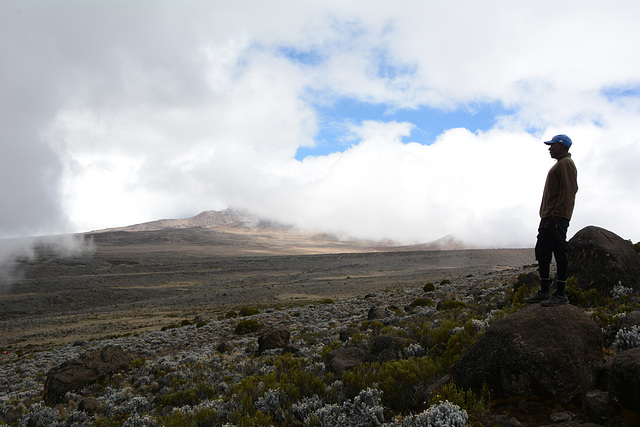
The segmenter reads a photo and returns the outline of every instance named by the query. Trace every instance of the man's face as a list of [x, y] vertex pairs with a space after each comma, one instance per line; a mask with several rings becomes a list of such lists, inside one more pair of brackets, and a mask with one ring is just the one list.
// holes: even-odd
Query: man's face
[[550, 144], [549, 148], [550, 156], [555, 159], [556, 159], [567, 151], [566, 146], [560, 143], [556, 142], [557, 143]]

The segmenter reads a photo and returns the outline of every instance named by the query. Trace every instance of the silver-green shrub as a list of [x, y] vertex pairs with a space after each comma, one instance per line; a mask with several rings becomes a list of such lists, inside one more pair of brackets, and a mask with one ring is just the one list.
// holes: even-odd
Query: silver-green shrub
[[437, 405], [433, 405], [422, 413], [405, 417], [402, 422], [398, 421], [394, 423], [385, 424], [385, 427], [465, 427], [468, 419], [468, 414], [458, 406], [446, 401]]
[[640, 347], [640, 326], [634, 326], [630, 329], [622, 328], [617, 333], [614, 341], [612, 346], [615, 351], [619, 353], [621, 351], [637, 347]]

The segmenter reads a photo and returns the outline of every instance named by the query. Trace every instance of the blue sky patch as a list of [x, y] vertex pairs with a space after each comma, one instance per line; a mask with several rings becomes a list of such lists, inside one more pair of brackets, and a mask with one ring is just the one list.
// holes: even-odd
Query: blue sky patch
[[286, 47], [281, 47], [277, 50], [288, 59], [295, 63], [312, 66], [317, 65], [321, 63], [325, 60], [324, 56], [320, 54], [320, 51], [314, 49], [310, 50], [297, 49], [297, 48], [289, 46], [284, 46]]
[[601, 90], [602, 95], [606, 97], [609, 101], [615, 101], [616, 99], [633, 97], [636, 98], [640, 97], [640, 85], [622, 85], [620, 86], [614, 86], [605, 88]]
[[510, 114], [513, 112], [505, 109], [498, 103], [474, 104], [451, 111], [440, 110], [427, 107], [411, 110], [392, 110], [385, 104], [375, 104], [359, 102], [353, 99], [343, 99], [331, 105], [317, 107], [319, 118], [319, 131], [315, 139], [316, 143], [315, 147], [301, 147], [297, 150], [296, 159], [301, 160], [310, 155], [317, 156], [326, 155], [336, 152], [342, 152], [349, 148], [354, 142], [347, 124], [359, 124], [364, 121], [369, 120], [385, 122], [408, 122], [415, 125], [411, 135], [402, 139], [406, 142], [416, 142], [427, 145], [432, 144], [438, 135], [449, 129], [463, 127], [473, 132], [480, 131], [487, 131], [494, 126], [499, 116]]

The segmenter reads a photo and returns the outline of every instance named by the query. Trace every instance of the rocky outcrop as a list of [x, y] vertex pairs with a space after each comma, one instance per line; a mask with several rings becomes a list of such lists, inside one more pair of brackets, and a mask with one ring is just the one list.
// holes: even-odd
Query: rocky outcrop
[[456, 363], [452, 377], [458, 386], [480, 391], [485, 382], [495, 397], [526, 397], [537, 396], [554, 400], [559, 403], [567, 403], [577, 400], [593, 387], [597, 379], [597, 367], [603, 359], [601, 331], [594, 321], [579, 308], [569, 305], [547, 308], [536, 305], [527, 307], [492, 324], [478, 341]]
[[258, 353], [261, 353], [267, 350], [280, 348], [284, 349], [289, 344], [290, 336], [290, 332], [285, 329], [279, 329], [269, 333], [258, 338]]
[[634, 327], [635, 326], [639, 326], [640, 324], [640, 310], [634, 310], [626, 315], [620, 322], [620, 328], [623, 329], [630, 329]]
[[79, 358], [65, 362], [49, 371], [46, 378], [44, 386], [43, 398], [48, 405], [52, 405], [62, 402], [67, 392], [78, 391], [85, 387], [94, 383], [101, 379], [126, 369], [129, 365], [131, 357], [124, 353], [121, 347], [117, 346], [107, 346], [101, 349], [83, 354]]
[[515, 295], [522, 292], [527, 295], [540, 289], [541, 283], [540, 278], [538, 272], [531, 272], [524, 275], [520, 276], [516, 282], [513, 287], [513, 292], [507, 296], [507, 301], [512, 302]]
[[387, 311], [385, 308], [381, 307], [377, 307], [373, 306], [375, 307], [371, 307], [369, 311], [367, 316], [368, 320], [382, 319], [387, 317], [388, 315]]
[[640, 256], [635, 251], [631, 243], [617, 235], [605, 229], [593, 226], [588, 226], [577, 232], [568, 242], [570, 260], [569, 265], [569, 275], [576, 278], [579, 286], [584, 289], [596, 289], [608, 297], [613, 287], [620, 284], [625, 287], [640, 291]]
[[388, 336], [379, 336], [373, 341], [370, 353], [370, 360], [382, 362], [402, 358], [402, 351], [404, 347], [409, 341], [408, 339], [400, 337]]
[[640, 414], [640, 347], [636, 347], [622, 352], [614, 359], [609, 372], [609, 393], [612, 399], [625, 408]]
[[339, 375], [344, 371], [350, 369], [359, 365], [367, 359], [367, 355], [365, 351], [357, 347], [349, 347], [347, 348], [341, 348], [330, 352], [327, 357], [325, 364], [328, 370], [334, 372]]
[[358, 328], [352, 327], [347, 327], [347, 328], [341, 331], [340, 332], [339, 337], [340, 341], [346, 341], [355, 335], [359, 331]]

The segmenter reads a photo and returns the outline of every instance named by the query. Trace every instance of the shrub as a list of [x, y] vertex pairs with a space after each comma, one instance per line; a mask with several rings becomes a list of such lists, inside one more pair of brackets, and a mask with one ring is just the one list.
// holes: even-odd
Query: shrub
[[246, 319], [239, 321], [233, 333], [237, 335], [242, 335], [258, 331], [262, 325], [254, 319]]
[[236, 412], [232, 420], [241, 426], [240, 420], [247, 420], [245, 425], [252, 425], [249, 421], [258, 415], [259, 409], [266, 410], [269, 419], [273, 422], [273, 418], [279, 418], [283, 415], [281, 410], [288, 409], [292, 403], [311, 396], [315, 394], [320, 395], [325, 393], [326, 387], [322, 373], [302, 363], [304, 361], [289, 354], [269, 358], [264, 364], [273, 368], [267, 374], [256, 374], [246, 377], [232, 388], [232, 393], [229, 397], [231, 401], [238, 403]]
[[466, 411], [455, 405], [447, 401], [441, 402], [437, 405], [433, 405], [422, 413], [405, 417], [401, 424], [397, 421], [395, 426], [404, 427], [412, 427], [425, 426], [429, 427], [441, 426], [464, 427], [469, 417]]
[[380, 330], [384, 327], [384, 323], [380, 320], [374, 319], [375, 320], [370, 320], [364, 321], [360, 327], [361, 332], [362, 331], [366, 331], [367, 329], [376, 330]]
[[483, 386], [480, 397], [478, 396], [470, 390], [463, 390], [458, 388], [453, 382], [449, 382], [439, 389], [433, 399], [436, 402], [448, 401], [466, 410], [472, 419], [479, 419], [485, 410], [485, 408], [491, 405], [491, 395], [486, 383]]
[[426, 292], [434, 291], [435, 290], [435, 286], [433, 282], [429, 282], [424, 285], [423, 290]]
[[196, 405], [202, 401], [207, 399], [211, 399], [216, 396], [216, 392], [211, 385], [204, 382], [201, 382], [193, 387], [172, 392], [165, 394], [160, 400], [162, 406], [167, 406], [178, 407], [188, 405], [192, 406]]
[[632, 295], [634, 291], [633, 288], [629, 288], [624, 286], [620, 283], [619, 283], [613, 287], [610, 292], [611, 297], [615, 300], [619, 300], [624, 297], [628, 295]]
[[449, 279], [445, 279], [441, 281], [440, 284], [440, 285], [444, 285], [451, 284], [451, 281]]
[[477, 339], [479, 335], [472, 321], [468, 321], [462, 328], [457, 328], [456, 332], [450, 334], [444, 346], [440, 345], [440, 348], [444, 347], [443, 351], [435, 354], [439, 365], [443, 369], [447, 369], [456, 362], [459, 358]]
[[347, 394], [353, 396], [370, 387], [377, 387], [382, 393], [382, 402], [392, 410], [400, 412], [414, 411], [419, 409], [425, 397], [426, 388], [438, 375], [437, 368], [431, 358], [427, 357], [413, 359], [393, 360], [382, 363], [378, 362], [364, 363], [342, 374], [342, 380]]
[[334, 341], [327, 345], [326, 345], [322, 348], [321, 355], [323, 359], [326, 359], [327, 355], [332, 351], [341, 348], [342, 344], [338, 341]]
[[605, 303], [605, 300], [598, 290], [594, 289], [590, 289], [585, 291], [578, 287], [577, 281], [574, 277], [570, 277], [567, 281], [565, 290], [571, 304], [581, 307], [596, 307]]
[[[530, 289], [526, 286], [520, 286], [513, 294], [511, 301], [512, 304], [523, 304], [524, 302], [525, 296], [530, 293]], [[511, 292], [506, 292], [507, 294]]]
[[419, 297], [413, 301], [410, 305], [409, 307], [412, 308], [419, 307], [417, 306], [423, 307], [428, 306], [432, 306], [435, 304], [434, 301], [428, 298]]
[[624, 350], [631, 349], [631, 348], [640, 347], [640, 326], [633, 326], [629, 331], [625, 328], [619, 330], [616, 334], [615, 340], [612, 346], [614, 350], [618, 353]]
[[442, 303], [439, 308], [443, 310], [450, 310], [459, 308], [463, 308], [467, 305], [464, 302], [455, 300], [447, 300]]
[[246, 307], [242, 307], [239, 311], [239, 316], [244, 317], [258, 314], [260, 313], [259, 309], [258, 309], [254, 307], [250, 307], [244, 306]]
[[331, 404], [326, 404], [322, 399], [315, 395], [310, 398], [306, 398], [292, 405], [291, 411], [295, 418], [295, 425], [302, 425], [314, 427], [337, 426], [337, 425], [360, 426], [383, 426], [384, 416], [384, 409], [380, 405], [380, 391], [373, 389], [369, 389], [362, 392], [351, 401], [346, 401], [341, 405], [335, 403]]

